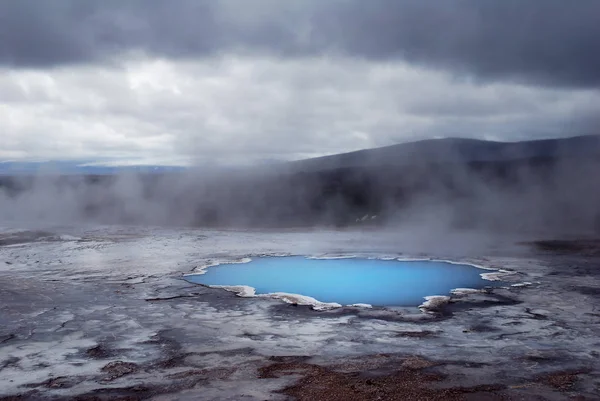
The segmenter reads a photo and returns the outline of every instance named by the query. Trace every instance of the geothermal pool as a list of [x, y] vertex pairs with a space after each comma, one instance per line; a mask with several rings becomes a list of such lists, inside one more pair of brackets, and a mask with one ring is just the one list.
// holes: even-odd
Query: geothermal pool
[[422, 304], [425, 296], [449, 294], [453, 288], [472, 288], [476, 289], [492, 285], [491, 281], [482, 279], [481, 274], [486, 272], [473, 266], [437, 261], [407, 261], [351, 258], [335, 259], [315, 259], [293, 256], [295, 257], [264, 257], [256, 258], [247, 263], [231, 263], [208, 267], [203, 274], [190, 275], [185, 278], [191, 282], [206, 285], [235, 286], [243, 285], [255, 288], [257, 294], [265, 294], [279, 292], [309, 296], [321, 302], [330, 302], [344, 305], [361, 304], [370, 304], [374, 306], [416, 306]]

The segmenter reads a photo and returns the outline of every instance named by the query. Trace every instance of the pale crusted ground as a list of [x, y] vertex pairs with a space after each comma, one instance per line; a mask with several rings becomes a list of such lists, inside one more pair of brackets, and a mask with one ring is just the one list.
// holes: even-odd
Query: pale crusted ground
[[[389, 232], [240, 232], [122, 228], [62, 229], [39, 232], [5, 231], [0, 236], [0, 399], [158, 399], [305, 399], [542, 399], [597, 399], [600, 395], [600, 259], [573, 246], [554, 249], [555, 243], [515, 246], [513, 240], [460, 235], [434, 242]], [[460, 292], [439, 310], [424, 314], [417, 308], [382, 309], [346, 308], [320, 312], [276, 300], [238, 297], [229, 292], [188, 284], [180, 276], [212, 261], [281, 253], [313, 255], [358, 253], [383, 256], [432, 256], [515, 270], [509, 281], [529, 284], [481, 293]], [[479, 239], [476, 247], [463, 247]]]

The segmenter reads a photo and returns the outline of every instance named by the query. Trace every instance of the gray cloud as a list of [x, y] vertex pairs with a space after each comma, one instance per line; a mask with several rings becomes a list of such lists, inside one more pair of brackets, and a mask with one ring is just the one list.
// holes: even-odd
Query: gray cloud
[[69, 66], [50, 70], [12, 70], [0, 75], [0, 125], [2, 140], [0, 159], [104, 159], [161, 164], [220, 162], [242, 164], [271, 159], [290, 160], [386, 145], [426, 138], [455, 136], [499, 140], [517, 140], [598, 133], [600, 93], [594, 90], [531, 87], [504, 82], [483, 85], [455, 78], [449, 73], [416, 67], [403, 62], [357, 60], [353, 58], [298, 58], [283, 60], [270, 57], [243, 56], [222, 56], [190, 61], [140, 58], [126, 61], [118, 69], [99, 66]]
[[275, 0], [152, 0], [144, 1], [96, 0], [92, 1], [64, 0], [7, 0], [0, 3], [0, 63], [11, 66], [48, 67], [72, 63], [110, 62], [128, 52], [141, 51], [156, 56], [183, 58], [207, 57], [217, 53], [266, 54], [278, 57], [328, 55], [384, 60], [400, 58], [430, 67], [446, 69], [459, 74], [468, 74], [480, 79], [505, 79], [544, 85], [589, 86], [597, 87], [600, 83], [600, 40], [600, 2], [595, 0], [527, 2], [512, 0], [458, 0], [450, 2], [428, 2], [413, 0], [318, 0], [279, 1]]

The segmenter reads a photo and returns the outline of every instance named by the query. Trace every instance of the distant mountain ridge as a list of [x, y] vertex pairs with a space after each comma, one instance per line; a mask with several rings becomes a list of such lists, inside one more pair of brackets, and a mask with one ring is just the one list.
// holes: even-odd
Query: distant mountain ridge
[[215, 170], [213, 174], [201, 169], [187, 173], [161, 173], [152, 166], [130, 167], [131, 174], [117, 174], [127, 168], [109, 167], [115, 174], [81, 162], [68, 171], [50, 170], [40, 178], [34, 173], [0, 173], [0, 219], [54, 219], [115, 224], [186, 225], [204, 227], [282, 227], [376, 225], [398, 224], [421, 227], [420, 221], [460, 229], [471, 229], [558, 232], [600, 232], [600, 136], [581, 137], [513, 143], [504, 143], [452, 138], [417, 142], [251, 169]]
[[[501, 162], [527, 159], [587, 157], [600, 156], [600, 135], [589, 135], [564, 138], [523, 141], [517, 142], [499, 142], [465, 138], [430, 139], [394, 145], [289, 162], [278, 162], [266, 163], [267, 167], [275, 165], [282, 171], [295, 172], [311, 172], [331, 170], [342, 168], [364, 168], [382, 166], [393, 166], [398, 167], [423, 164], [446, 163]], [[158, 173], [186, 171], [188, 167], [153, 165], [119, 166], [104, 166], [88, 161], [60, 161], [24, 162], [0, 161], [0, 175], [46, 173], [101, 175], [109, 175], [121, 172]]]
[[120, 172], [131, 172], [154, 173], [172, 172], [181, 171], [185, 169], [184, 167], [172, 166], [148, 165], [120, 166], [113, 166], [93, 165], [86, 161], [56, 161], [28, 162], [0, 161], [0, 174], [8, 175], [19, 174], [48, 173], [100, 175], [108, 175]]
[[600, 135], [590, 135], [565, 138], [512, 142], [499, 142], [462, 138], [454, 138], [432, 139], [394, 145], [296, 161], [291, 163], [292, 169], [296, 171], [310, 171], [327, 170], [339, 168], [362, 167], [389, 165], [397, 166], [434, 163], [450, 163], [495, 162], [539, 158], [581, 157], [600, 156]]

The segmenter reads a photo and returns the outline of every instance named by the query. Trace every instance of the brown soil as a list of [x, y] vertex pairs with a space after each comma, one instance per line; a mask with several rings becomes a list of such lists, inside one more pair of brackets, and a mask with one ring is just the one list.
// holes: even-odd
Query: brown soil
[[406, 358], [402, 365], [401, 369], [386, 375], [367, 375], [357, 372], [341, 372], [300, 361], [285, 361], [272, 364], [258, 370], [261, 378], [271, 378], [289, 375], [301, 375], [302, 377], [297, 383], [281, 391], [282, 393], [300, 401], [316, 400], [329, 401], [400, 400], [406, 401], [415, 400], [463, 400], [467, 399], [504, 400], [509, 398], [501, 393], [506, 387], [499, 384], [483, 385], [468, 387], [435, 388], [432, 384], [444, 381], [445, 376], [438, 373], [427, 371], [434, 363], [419, 357]]

